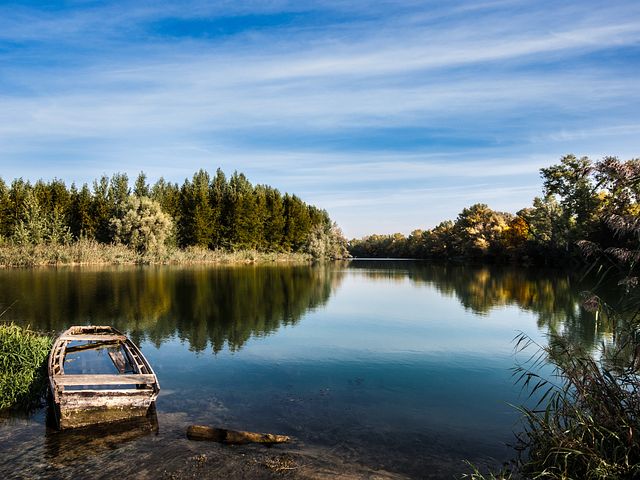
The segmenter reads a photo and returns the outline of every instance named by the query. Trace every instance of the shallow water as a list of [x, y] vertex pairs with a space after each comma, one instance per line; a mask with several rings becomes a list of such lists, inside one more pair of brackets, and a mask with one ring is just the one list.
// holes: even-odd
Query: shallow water
[[54, 332], [75, 324], [115, 325], [137, 342], [157, 373], [162, 390], [157, 403], [157, 428], [143, 428], [136, 434], [118, 432], [93, 442], [80, 435], [62, 435], [47, 429], [45, 408], [28, 417], [0, 419], [0, 473], [9, 478], [92, 476], [112, 476], [112, 460], [137, 459], [129, 474], [153, 478], [191, 451], [183, 432], [190, 423], [203, 423], [231, 428], [287, 434], [296, 438], [296, 448], [320, 448], [342, 460], [417, 478], [429, 476], [447, 478], [466, 470], [463, 460], [496, 465], [508, 459], [518, 416], [509, 404], [524, 401], [512, 379], [514, 337], [522, 331], [541, 343], [550, 329], [592, 346], [608, 333], [579, 307], [579, 292], [588, 286], [575, 284], [567, 274], [519, 269], [431, 265], [415, 261], [361, 261], [326, 266], [156, 267], [8, 270], [0, 271], [0, 311], [17, 300], [2, 319]]

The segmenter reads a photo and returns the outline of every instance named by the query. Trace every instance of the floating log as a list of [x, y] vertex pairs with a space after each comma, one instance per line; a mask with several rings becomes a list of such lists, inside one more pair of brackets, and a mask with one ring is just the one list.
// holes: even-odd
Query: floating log
[[205, 440], [228, 444], [241, 444], [256, 443], [269, 444], [284, 443], [289, 441], [290, 437], [283, 435], [278, 435], [267, 433], [258, 433], [242, 431], [237, 431], [200, 425], [190, 425], [187, 430], [187, 437], [191, 440]]

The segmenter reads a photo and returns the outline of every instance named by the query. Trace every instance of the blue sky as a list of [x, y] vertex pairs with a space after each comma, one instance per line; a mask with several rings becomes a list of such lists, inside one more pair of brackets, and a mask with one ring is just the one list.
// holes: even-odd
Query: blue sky
[[485, 202], [495, 209], [513, 212], [529, 204], [542, 188], [538, 169], [554, 163], [566, 152], [598, 158], [612, 154], [624, 159], [640, 156], [640, 2], [634, 1], [352, 1], [187, 1], [175, 2], [0, 2], [0, 174], [6, 181], [17, 177], [89, 182], [103, 173], [126, 172], [132, 179], [143, 169], [153, 182], [161, 176], [180, 183], [200, 168], [244, 172], [253, 183], [269, 184], [327, 210], [349, 237], [433, 227], [472, 203]]

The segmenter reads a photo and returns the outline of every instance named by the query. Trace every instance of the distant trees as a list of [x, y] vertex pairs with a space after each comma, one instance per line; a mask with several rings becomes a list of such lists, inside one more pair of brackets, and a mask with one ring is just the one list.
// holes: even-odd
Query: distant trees
[[151, 186], [144, 172], [139, 173], [132, 190], [127, 174], [117, 173], [110, 177], [104, 175], [89, 185], [67, 187], [61, 180], [55, 179], [49, 182], [40, 180], [33, 185], [22, 179], [16, 179], [9, 186], [0, 178], [0, 237], [8, 241], [33, 244], [58, 241], [72, 241], [82, 238], [93, 239], [102, 243], [122, 242], [141, 252], [157, 249], [169, 241], [183, 248], [194, 246], [232, 250], [252, 249], [277, 252], [308, 252], [315, 256], [319, 252], [326, 252], [327, 256], [345, 255], [346, 242], [325, 211], [307, 204], [295, 195], [283, 194], [269, 186], [251, 184], [244, 174], [235, 171], [228, 179], [219, 168], [213, 178], [206, 170], [200, 170], [180, 186], [161, 178]]
[[532, 207], [522, 208], [516, 215], [493, 211], [485, 204], [476, 204], [464, 209], [454, 222], [446, 221], [431, 230], [415, 230], [407, 238], [398, 233], [391, 235], [374, 235], [349, 241], [349, 250], [352, 255], [360, 257], [469, 258], [496, 260], [517, 260], [536, 263], [549, 263], [570, 258], [578, 251], [576, 241], [581, 240], [593, 241], [606, 247], [622, 246], [623, 238], [614, 236], [606, 219], [613, 213], [628, 220], [640, 218], [640, 159], [621, 161], [615, 157], [606, 157], [595, 163], [587, 157], [578, 158], [573, 155], [566, 155], [560, 159], [560, 163], [541, 170], [544, 196], [534, 198]]

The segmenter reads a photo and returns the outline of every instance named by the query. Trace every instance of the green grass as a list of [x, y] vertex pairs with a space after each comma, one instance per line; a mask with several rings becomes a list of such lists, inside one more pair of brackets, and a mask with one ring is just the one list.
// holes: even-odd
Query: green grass
[[39, 403], [46, 389], [46, 373], [45, 364], [52, 342], [52, 338], [11, 323], [0, 324], [0, 410], [17, 407], [27, 408], [32, 405]]

